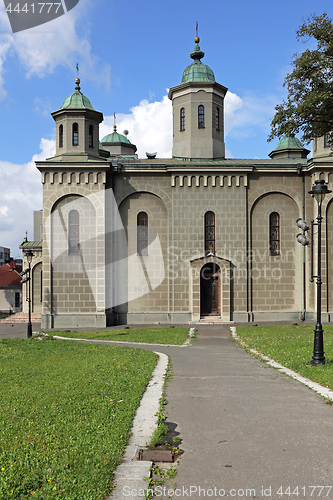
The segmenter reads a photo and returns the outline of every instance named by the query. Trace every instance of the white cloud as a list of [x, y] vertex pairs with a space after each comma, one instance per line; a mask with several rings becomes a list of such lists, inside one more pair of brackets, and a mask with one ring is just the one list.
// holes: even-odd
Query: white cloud
[[[172, 154], [172, 103], [166, 94], [161, 101], [157, 101], [151, 102], [146, 99], [142, 100], [138, 105], [130, 109], [130, 113], [116, 115], [117, 131], [122, 134], [125, 129], [129, 131], [128, 139], [138, 147], [138, 155], [141, 159], [146, 157], [146, 152], [151, 153], [157, 152], [157, 157], [162, 158], [171, 158]], [[228, 92], [225, 101], [225, 131], [226, 136], [230, 131], [238, 122], [235, 112], [244, 105], [241, 98], [235, 94]], [[113, 131], [114, 120], [113, 116], [106, 116], [100, 128], [100, 137], [102, 138], [109, 133]]]
[[255, 134], [258, 128], [268, 134], [270, 122], [274, 114], [274, 109], [275, 105], [278, 101], [276, 96], [261, 96], [249, 94], [240, 99], [239, 105], [234, 108], [230, 121], [226, 120], [229, 125], [229, 127], [226, 133], [231, 137], [240, 139], [250, 137]]
[[42, 188], [40, 180], [40, 174], [35, 166], [35, 161], [43, 160], [55, 154], [55, 141], [42, 138], [40, 145], [40, 152], [34, 155], [32, 159], [28, 163], [21, 165], [0, 161], [0, 171], [2, 192], [0, 210], [0, 246], [10, 247], [12, 257], [22, 256], [18, 247], [22, 242], [26, 231], [28, 231], [28, 239], [33, 240], [33, 211], [42, 208]]
[[77, 22], [83, 15], [92, 0], [81, 0], [79, 5], [66, 14], [44, 25], [20, 32], [12, 35], [10, 25], [4, 7], [0, 7], [0, 63], [0, 99], [6, 96], [4, 76], [5, 72], [5, 62], [8, 57], [15, 54], [18, 58], [20, 63], [25, 70], [28, 78], [32, 76], [44, 77], [52, 73], [57, 66], [65, 66], [70, 68], [74, 71], [76, 62], [81, 59], [80, 73], [84, 78], [95, 81], [98, 85], [103, 84], [107, 90], [110, 86], [110, 64], [102, 63], [97, 56], [93, 54], [89, 38], [89, 33], [79, 34], [77, 30]]
[[[125, 129], [129, 131], [128, 139], [138, 147], [137, 155], [141, 158], [146, 158], [146, 152], [151, 153], [157, 152], [157, 157], [162, 158], [170, 158], [172, 155], [172, 105], [166, 94], [160, 101], [149, 102], [147, 99], [143, 100], [136, 106], [131, 109], [129, 114], [122, 114], [116, 115], [117, 131], [122, 134]], [[114, 120], [113, 116], [106, 116], [103, 123], [100, 128], [100, 137], [102, 138], [107, 134], [113, 131]]]

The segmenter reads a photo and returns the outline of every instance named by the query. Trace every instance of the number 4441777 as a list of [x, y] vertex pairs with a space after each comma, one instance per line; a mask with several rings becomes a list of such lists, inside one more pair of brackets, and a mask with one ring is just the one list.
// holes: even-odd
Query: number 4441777
[[48, 2], [46, 3], [26, 3], [22, 6], [18, 2], [14, 7], [14, 3], [9, 3], [6, 9], [7, 12], [12, 13], [14, 12], [19, 13], [36, 13], [40, 14], [42, 13], [47, 14], [51, 14], [51, 9], [53, 14], [57, 14], [59, 9], [62, 5], [61, 2]]
[[278, 495], [282, 498], [284, 496], [297, 496], [301, 495], [305, 497], [328, 497], [328, 496], [332, 489], [332, 486], [305, 486], [299, 487], [297, 486], [293, 488], [289, 486], [285, 487], [280, 486], [276, 493]]

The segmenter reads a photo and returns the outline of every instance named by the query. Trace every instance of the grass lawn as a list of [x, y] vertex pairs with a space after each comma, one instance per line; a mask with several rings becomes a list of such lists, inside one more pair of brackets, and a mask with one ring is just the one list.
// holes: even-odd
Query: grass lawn
[[291, 369], [312, 380], [326, 387], [333, 389], [333, 327], [324, 325], [324, 348], [326, 361], [325, 365], [312, 366], [311, 361], [313, 353], [314, 337], [314, 330], [315, 326], [299, 326], [247, 326], [237, 327], [237, 335], [250, 347]]
[[31, 498], [42, 500], [62, 499], [67, 500], [105, 500], [112, 487], [112, 471], [120, 462], [130, 434], [133, 417], [157, 361], [157, 355], [149, 351], [121, 347], [75, 343], [58, 340], [41, 340], [5, 339], [0, 341], [0, 371], [1, 375], [0, 398], [0, 498], [5, 500], [19, 500]]
[[165, 344], [182, 345], [187, 338], [189, 333], [189, 327], [180, 327], [178, 328], [143, 328], [137, 329], [131, 328], [127, 329], [115, 330], [87, 331], [79, 331], [75, 330], [70, 332], [52, 330], [48, 332], [49, 334], [72, 338], [96, 339], [101, 340], [113, 340], [127, 342], [135, 342], [159, 344]]

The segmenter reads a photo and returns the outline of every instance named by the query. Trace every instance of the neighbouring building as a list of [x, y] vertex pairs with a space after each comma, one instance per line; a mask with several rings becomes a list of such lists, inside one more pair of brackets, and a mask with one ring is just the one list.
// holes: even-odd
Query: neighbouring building
[[0, 246], [0, 266], [2, 266], [7, 263], [9, 263], [11, 259], [10, 258], [10, 249], [5, 247]]
[[1, 266], [0, 267], [0, 313], [14, 313], [18, 312], [22, 310], [22, 290], [21, 277], [19, 273], [22, 271], [22, 266], [16, 266], [15, 260], [10, 263], [7, 263]]
[[[312, 158], [307, 159], [309, 153], [294, 136], [282, 138], [267, 159], [225, 159], [224, 126], [224, 100], [228, 89], [216, 82], [213, 70], [202, 62], [204, 56], [196, 36], [191, 64], [185, 68], [180, 82], [169, 91], [173, 112], [173, 150], [171, 159], [159, 159], [157, 154], [148, 154], [146, 159], [137, 159], [135, 145], [115, 129], [100, 141], [98, 128], [104, 117], [81, 91], [79, 77], [75, 81], [75, 90], [52, 115], [56, 129], [56, 152], [54, 157], [36, 162], [43, 188], [43, 208], [39, 225], [43, 232], [33, 241], [23, 241], [23, 257], [28, 248], [34, 252], [32, 267], [32, 312], [42, 312], [42, 327], [104, 326], [109, 324], [174, 323], [195, 322], [206, 316], [214, 316], [226, 321], [250, 322], [255, 321], [312, 319], [315, 315], [316, 291], [310, 280], [310, 251], [296, 242], [296, 219], [316, 219], [317, 205], [308, 192], [316, 180], [323, 179], [331, 188], [333, 180], [333, 158], [324, 137], [313, 142]], [[323, 320], [330, 321], [333, 313], [333, 213], [332, 194], [323, 201]]]

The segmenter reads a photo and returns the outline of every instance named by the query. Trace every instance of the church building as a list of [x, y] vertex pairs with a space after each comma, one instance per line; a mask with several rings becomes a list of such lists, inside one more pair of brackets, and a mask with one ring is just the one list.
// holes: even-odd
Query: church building
[[[326, 186], [333, 188], [333, 159], [325, 137], [313, 141], [312, 158], [296, 137], [283, 137], [267, 159], [229, 159], [225, 157], [224, 126], [224, 100], [228, 89], [216, 81], [213, 70], [203, 63], [204, 54], [196, 37], [190, 65], [185, 68], [180, 83], [169, 90], [173, 113], [173, 142], [172, 159], [161, 159], [153, 152], [144, 159], [137, 158], [136, 146], [116, 129], [100, 140], [99, 127], [104, 115], [96, 110], [81, 90], [79, 77], [75, 81], [75, 90], [52, 115], [56, 129], [56, 153], [52, 158], [36, 162], [43, 188], [42, 233], [32, 241], [25, 240], [21, 245], [24, 260], [28, 249], [32, 250], [32, 311], [41, 314], [42, 328], [98, 327], [127, 324], [181, 324], [209, 319], [228, 322], [295, 321], [315, 318], [317, 288], [311, 283], [310, 248], [297, 243], [297, 219], [317, 219], [317, 203], [309, 193], [316, 180], [324, 180]], [[322, 203], [323, 224], [322, 243], [322, 320], [330, 321], [333, 311], [333, 205], [330, 193]]]

